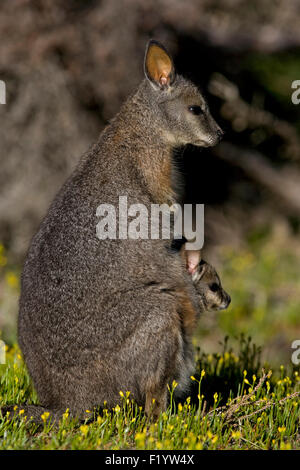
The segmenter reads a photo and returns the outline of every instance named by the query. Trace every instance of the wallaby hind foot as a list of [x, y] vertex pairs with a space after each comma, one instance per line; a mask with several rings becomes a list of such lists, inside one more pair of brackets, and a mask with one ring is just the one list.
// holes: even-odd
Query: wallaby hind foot
[[167, 386], [155, 387], [152, 386], [146, 393], [145, 406], [145, 413], [150, 419], [157, 420], [161, 412], [165, 411], [167, 407]]

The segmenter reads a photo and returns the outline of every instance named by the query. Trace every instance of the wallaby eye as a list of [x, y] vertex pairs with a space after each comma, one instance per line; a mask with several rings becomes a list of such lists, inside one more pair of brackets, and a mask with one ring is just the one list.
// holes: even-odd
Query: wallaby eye
[[199, 115], [203, 114], [203, 112], [200, 106], [194, 105], [193, 106], [189, 106], [188, 110], [193, 114], [195, 115]]
[[216, 283], [212, 283], [209, 287], [212, 292], [215, 292], [219, 290], [219, 285]]

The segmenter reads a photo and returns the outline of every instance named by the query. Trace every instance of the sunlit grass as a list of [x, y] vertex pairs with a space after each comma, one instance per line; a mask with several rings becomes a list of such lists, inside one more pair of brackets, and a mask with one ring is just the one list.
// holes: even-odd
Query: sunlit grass
[[225, 343], [223, 353], [209, 356], [199, 352], [197, 371], [191, 379], [191, 395], [182, 402], [174, 403], [173, 394], [177, 384], [173, 383], [170, 392], [170, 403], [166, 412], [162, 413], [156, 423], [144, 416], [143, 410], [132, 401], [129, 391], [120, 391], [122, 403], [111, 410], [104, 408], [98, 415], [92, 410], [86, 410], [87, 419], [84, 423], [72, 420], [67, 409], [58, 428], [53, 427], [50, 417], [46, 412], [42, 414], [43, 426], [37, 427], [25, 414], [21, 404], [36, 402], [36, 397], [17, 347], [7, 350], [7, 364], [1, 366], [0, 385], [1, 404], [17, 404], [16, 415], [11, 422], [5, 415], [0, 421], [0, 449], [199, 449], [295, 449], [300, 447], [299, 421], [300, 417], [299, 403], [300, 383], [298, 371], [291, 371], [289, 376], [283, 366], [277, 371], [266, 370], [264, 374], [260, 368], [259, 353], [249, 340], [242, 339], [240, 350], [235, 354]]

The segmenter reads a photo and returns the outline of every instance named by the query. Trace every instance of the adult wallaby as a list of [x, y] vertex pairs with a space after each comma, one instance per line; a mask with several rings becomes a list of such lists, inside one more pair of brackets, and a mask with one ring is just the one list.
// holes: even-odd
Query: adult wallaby
[[[99, 221], [95, 211], [100, 204], [108, 204], [118, 208], [119, 196], [127, 196], [129, 205], [137, 203], [150, 208], [150, 204], [177, 203], [176, 169], [172, 159], [173, 148], [189, 143], [204, 147], [216, 145], [223, 133], [210, 114], [206, 103], [200, 92], [191, 82], [176, 74], [172, 59], [160, 43], [151, 39], [146, 48], [144, 68], [146, 76], [135, 93], [123, 105], [120, 111], [101, 134], [96, 144], [82, 158], [76, 169], [57, 195], [31, 244], [23, 270], [18, 330], [19, 344], [42, 406], [23, 407], [27, 415], [36, 419], [47, 409], [55, 418], [69, 408], [71, 415], [83, 416], [85, 410], [102, 405], [105, 400], [108, 407], [116, 405], [120, 399], [119, 392], [129, 390], [136, 402], [155, 415], [165, 408], [167, 401], [167, 385], [174, 380], [184, 383], [186, 374], [181, 314], [186, 311], [191, 317], [196, 316], [197, 304], [192, 283], [179, 254], [170, 249], [171, 240], [130, 239], [120, 236], [99, 240], [96, 235], [96, 226]], [[117, 224], [122, 213], [116, 215]]]

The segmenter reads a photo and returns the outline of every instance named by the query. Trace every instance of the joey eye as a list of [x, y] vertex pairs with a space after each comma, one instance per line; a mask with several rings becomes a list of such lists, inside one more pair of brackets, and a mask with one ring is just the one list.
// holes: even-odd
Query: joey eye
[[193, 106], [189, 106], [188, 110], [193, 114], [195, 115], [199, 115], [203, 114], [203, 112], [200, 106], [194, 105]]
[[213, 292], [215, 292], [219, 290], [219, 285], [217, 283], [213, 283], [209, 285], [210, 290]]

